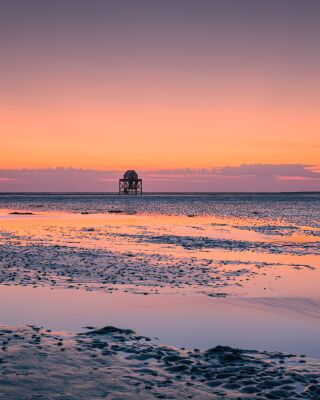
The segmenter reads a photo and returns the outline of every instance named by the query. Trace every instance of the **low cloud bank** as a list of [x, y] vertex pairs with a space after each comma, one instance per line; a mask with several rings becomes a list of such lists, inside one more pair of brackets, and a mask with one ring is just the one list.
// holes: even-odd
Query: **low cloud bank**
[[[172, 169], [144, 170], [138, 171], [144, 182], [144, 190], [148, 192], [164, 192], [168, 191], [179, 192], [220, 192], [273, 191], [320, 191], [320, 168], [314, 165], [292, 164], [283, 165], [273, 164], [253, 164], [231, 167], [225, 167], [206, 169]], [[97, 170], [66, 168], [54, 168], [52, 169], [0, 169], [0, 192], [7, 192], [116, 192], [118, 188], [118, 180], [122, 175], [124, 171], [110, 170], [103, 171]]]

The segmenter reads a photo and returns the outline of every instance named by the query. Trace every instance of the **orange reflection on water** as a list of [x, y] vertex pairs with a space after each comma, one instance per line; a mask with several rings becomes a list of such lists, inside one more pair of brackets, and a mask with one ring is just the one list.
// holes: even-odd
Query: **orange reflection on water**
[[[249, 227], [262, 227], [266, 225], [282, 225], [277, 221], [254, 219], [186, 216], [146, 215], [90, 214], [86, 215], [57, 212], [43, 212], [32, 215], [16, 215], [8, 214], [14, 210], [0, 210], [0, 230], [15, 234], [15, 240], [26, 245], [33, 243], [43, 245], [61, 245], [80, 248], [108, 250], [124, 254], [129, 253], [144, 255], [157, 254], [190, 263], [194, 260], [212, 260], [213, 272], [222, 271], [228, 281], [228, 273], [233, 283], [231, 287], [225, 287], [223, 291], [238, 295], [269, 296], [318, 296], [320, 272], [319, 265], [320, 256], [315, 254], [273, 253], [261, 249], [253, 250], [228, 249], [228, 247], [186, 248], [178, 243], [171, 244], [158, 242], [149, 239], [166, 235], [194, 240], [206, 238], [219, 240], [223, 246], [224, 241], [247, 241], [254, 243], [274, 243], [278, 245], [297, 243], [313, 243], [315, 238], [304, 233], [305, 227], [288, 235], [270, 235], [252, 230]], [[195, 289], [191, 281], [189, 286], [183, 289], [188, 292]], [[242, 277], [241, 270], [248, 270]]]

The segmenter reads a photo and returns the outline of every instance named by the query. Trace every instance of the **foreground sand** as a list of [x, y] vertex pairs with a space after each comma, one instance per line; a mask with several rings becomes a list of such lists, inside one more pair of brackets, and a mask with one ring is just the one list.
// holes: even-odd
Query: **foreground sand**
[[178, 349], [155, 344], [151, 339], [138, 335], [130, 329], [120, 329], [108, 326], [101, 329], [88, 329], [88, 333], [76, 334], [69, 334], [62, 332], [53, 332], [33, 326], [22, 326], [14, 327], [0, 326], [0, 333], [2, 348], [0, 355], [0, 400], [51, 399], [71, 400], [82, 399], [151, 399], [155, 398], [172, 399], [206, 399], [210, 398], [241, 399], [320, 399], [320, 361], [281, 353], [273, 353], [233, 349], [229, 347], [217, 346], [206, 351]]
[[[161, 300], [167, 292], [187, 296], [195, 294], [228, 299], [235, 295], [236, 302], [250, 307], [259, 301], [275, 307], [286, 315], [288, 307], [304, 317], [307, 309], [302, 304], [310, 304], [313, 321], [318, 319], [320, 229], [316, 228], [253, 220], [223, 220], [180, 217], [112, 216], [56, 214], [29, 215], [11, 214], [5, 209], [0, 227], [0, 283], [6, 285], [74, 289], [112, 294], [117, 291], [156, 296]], [[108, 327], [101, 330], [90, 329], [84, 334], [54, 332], [33, 326], [1, 327], [0, 332], [0, 400], [51, 399], [69, 400], [82, 399], [149, 399], [156, 398], [179, 399], [302, 399], [320, 399], [320, 361], [301, 356], [276, 353], [242, 350], [219, 346], [206, 351], [178, 349], [159, 345], [149, 338], [139, 336], [135, 332]]]
[[[278, 223], [256, 219], [244, 220], [208, 218], [155, 216], [131, 216], [87, 215], [56, 213], [44, 213], [36, 215], [12, 215], [5, 209], [0, 217], [0, 283], [7, 284], [74, 288], [110, 292], [121, 289], [147, 294], [157, 294], [169, 289], [183, 294], [194, 292], [216, 297], [237, 294], [248, 294], [249, 284], [256, 286], [254, 294], [265, 295], [266, 291], [274, 290], [274, 286], [282, 279], [284, 283], [279, 288], [280, 295], [317, 295], [319, 289], [313, 285], [319, 276], [320, 243], [317, 239], [320, 234], [320, 229]], [[301, 278], [306, 283], [300, 286]], [[309, 292], [312, 287], [315, 294]]]

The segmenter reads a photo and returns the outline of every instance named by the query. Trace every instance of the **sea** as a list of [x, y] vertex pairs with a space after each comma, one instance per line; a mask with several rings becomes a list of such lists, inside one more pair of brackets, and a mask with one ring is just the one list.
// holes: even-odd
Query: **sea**
[[20, 210], [41, 211], [59, 211], [75, 213], [103, 213], [115, 211], [131, 214], [147, 214], [205, 216], [211, 216], [268, 219], [295, 224], [301, 226], [320, 227], [320, 192], [313, 193], [149, 193], [133, 196], [127, 196], [110, 193], [0, 193], [0, 208], [7, 208]]

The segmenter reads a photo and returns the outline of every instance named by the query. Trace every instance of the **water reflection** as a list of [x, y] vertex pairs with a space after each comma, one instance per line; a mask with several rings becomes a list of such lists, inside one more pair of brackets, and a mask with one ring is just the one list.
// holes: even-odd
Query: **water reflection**
[[23, 323], [41, 325], [52, 329], [79, 332], [85, 325], [97, 326], [112, 325], [132, 328], [142, 334], [159, 338], [161, 343], [179, 346], [204, 349], [219, 344], [263, 350], [276, 350], [316, 357], [320, 357], [319, 339], [320, 329], [319, 300], [313, 299], [292, 300], [288, 299], [268, 300], [249, 298], [214, 299], [196, 295], [181, 296], [168, 294], [159, 296], [146, 296], [120, 292], [111, 294], [78, 290], [23, 287], [1, 285], [0, 290], [0, 316], [2, 324], [14, 325]]

